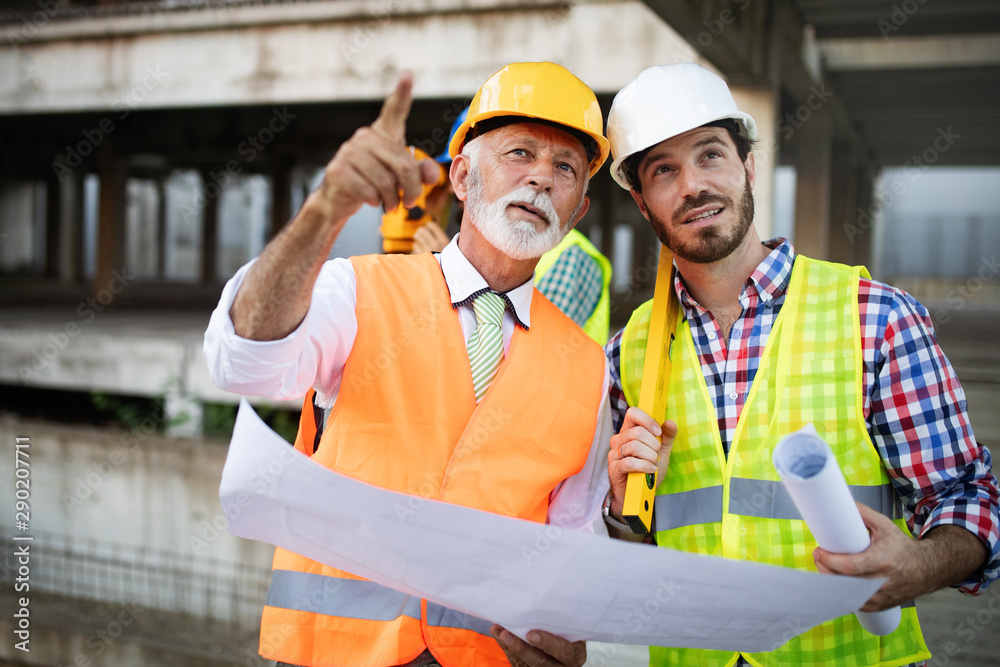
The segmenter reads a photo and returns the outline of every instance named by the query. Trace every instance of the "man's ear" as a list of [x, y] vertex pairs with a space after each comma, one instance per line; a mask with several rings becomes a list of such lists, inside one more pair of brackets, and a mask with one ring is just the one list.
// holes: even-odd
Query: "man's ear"
[[644, 202], [642, 194], [633, 188], [631, 188], [630, 193], [638, 206], [642, 214], [648, 221], [649, 217], [648, 210]]
[[756, 168], [754, 155], [751, 151], [748, 155], [744, 164], [746, 170], [747, 178], [750, 184], [751, 190], [752, 190], [755, 184], [755, 172]]
[[450, 168], [449, 175], [456, 198], [462, 202], [466, 201], [468, 190], [467, 186], [470, 166], [469, 157], [463, 154], [457, 154], [453, 160]]
[[571, 221], [571, 226], [566, 231], [567, 233], [573, 229], [577, 224], [585, 215], [589, 209], [591, 202], [589, 196], [585, 195], [579, 212], [574, 220]]

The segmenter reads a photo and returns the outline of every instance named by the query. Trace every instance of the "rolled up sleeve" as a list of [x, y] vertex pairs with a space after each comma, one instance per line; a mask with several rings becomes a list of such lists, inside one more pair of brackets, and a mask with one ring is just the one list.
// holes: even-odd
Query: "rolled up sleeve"
[[914, 534], [922, 536], [938, 525], [959, 525], [978, 537], [990, 552], [984, 568], [956, 588], [967, 594], [979, 594], [1000, 576], [1000, 521], [997, 480], [993, 474], [990, 451], [975, 439], [967, 413], [965, 395], [952, 366], [936, 342], [931, 321], [926, 309], [908, 294], [896, 289], [876, 362], [878, 371], [871, 399], [871, 426], [873, 438], [882, 455], [894, 485], [904, 504], [909, 525]]
[[313, 288], [310, 306], [305, 317], [298, 327], [282, 339], [271, 341], [255, 341], [240, 337], [235, 331], [230, 312], [240, 287], [254, 261], [241, 268], [226, 284], [206, 331], [203, 346], [212, 380], [220, 388], [236, 393], [285, 400], [300, 398], [312, 387], [317, 388], [319, 404], [332, 404], [337, 394], [345, 365], [357, 334], [357, 320], [355, 312], [357, 283], [352, 265], [344, 258], [325, 263]]

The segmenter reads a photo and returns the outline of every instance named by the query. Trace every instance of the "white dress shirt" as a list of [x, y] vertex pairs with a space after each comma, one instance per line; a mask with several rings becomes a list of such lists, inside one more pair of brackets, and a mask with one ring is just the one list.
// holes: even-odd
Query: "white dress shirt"
[[[329, 408], [336, 401], [346, 362], [351, 352], [358, 328], [356, 313], [357, 283], [352, 264], [346, 259], [335, 259], [324, 264], [313, 288], [311, 305], [302, 323], [283, 339], [272, 341], [253, 341], [237, 336], [229, 314], [239, 288], [253, 261], [242, 267], [226, 285], [205, 334], [204, 348], [212, 381], [221, 388], [236, 393], [285, 400], [300, 398], [313, 386], [316, 390], [316, 400], [319, 407]], [[610, 381], [606, 364], [599, 404], [594, 406], [598, 418], [590, 452], [582, 470], [559, 484], [550, 495], [548, 523], [569, 529], [590, 531], [608, 488], [607, 457], [612, 429], [607, 396]], [[487, 286], [486, 281], [460, 251], [457, 235], [438, 256], [452, 302], [459, 302]], [[534, 290], [532, 280], [506, 293], [521, 322], [530, 327], [530, 305]], [[461, 328], [467, 341], [476, 328], [476, 318], [471, 304], [458, 307]], [[514, 317], [509, 309], [504, 312], [502, 324], [504, 351], [508, 352], [515, 325]]]

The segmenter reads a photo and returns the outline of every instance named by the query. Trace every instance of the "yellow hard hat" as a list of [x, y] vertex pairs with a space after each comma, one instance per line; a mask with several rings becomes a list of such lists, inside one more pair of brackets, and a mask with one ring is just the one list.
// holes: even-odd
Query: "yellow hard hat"
[[[594, 92], [582, 81], [560, 65], [549, 62], [511, 63], [491, 76], [476, 93], [470, 105], [467, 117], [454, 134], [449, 145], [449, 152], [452, 158], [459, 154], [466, 140], [468, 132], [488, 119], [508, 117], [523, 117], [535, 119], [560, 126], [581, 139], [588, 150], [591, 177], [599, 169], [609, 155], [609, 144], [603, 133], [603, 116]], [[491, 130], [498, 125], [487, 124]]]

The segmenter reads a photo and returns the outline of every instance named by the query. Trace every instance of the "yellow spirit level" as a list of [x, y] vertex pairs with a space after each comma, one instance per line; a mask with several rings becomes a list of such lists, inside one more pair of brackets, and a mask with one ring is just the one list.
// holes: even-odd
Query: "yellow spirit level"
[[[638, 407], [660, 423], [664, 420], [667, 391], [670, 381], [672, 344], [675, 337], [678, 314], [678, 303], [674, 285], [675, 270], [672, 253], [665, 245], [661, 245], [649, 332], [646, 349]], [[627, 480], [625, 497], [623, 503], [623, 517], [634, 533], [649, 533], [652, 529], [652, 518], [655, 492], [658, 482], [655, 474], [629, 473]]]

